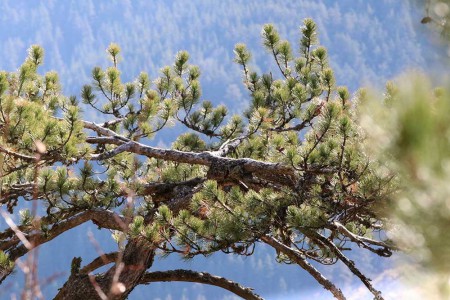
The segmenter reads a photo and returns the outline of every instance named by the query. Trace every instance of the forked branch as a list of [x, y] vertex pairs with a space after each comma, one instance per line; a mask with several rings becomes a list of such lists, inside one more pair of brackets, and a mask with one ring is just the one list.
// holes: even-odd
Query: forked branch
[[316, 281], [320, 284], [326, 289], [330, 291], [336, 299], [342, 300], [346, 299], [341, 290], [319, 272], [316, 268], [306, 261], [305, 257], [297, 250], [291, 248], [285, 245], [276, 239], [268, 235], [261, 237], [261, 239], [263, 242], [273, 247], [273, 248], [287, 256], [290, 260], [296, 263], [305, 270], [316, 279]]

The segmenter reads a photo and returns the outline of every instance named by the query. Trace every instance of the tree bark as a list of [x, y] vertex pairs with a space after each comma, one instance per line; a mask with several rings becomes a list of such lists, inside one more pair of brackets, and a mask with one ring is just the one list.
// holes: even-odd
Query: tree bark
[[141, 280], [141, 284], [148, 284], [152, 282], [169, 281], [174, 281], [193, 282], [211, 285], [219, 287], [227, 290], [245, 299], [254, 300], [262, 300], [263, 298], [253, 292], [252, 289], [244, 287], [237, 283], [222, 277], [217, 276], [204, 272], [197, 272], [189, 270], [171, 270], [169, 271], [163, 271], [147, 273], [143, 276]]
[[[151, 243], [143, 238], [134, 238], [129, 240], [123, 252], [119, 257], [115, 264], [105, 274], [99, 274], [94, 277], [78, 272], [71, 275], [54, 299], [57, 300], [63, 300], [67, 299], [74, 300], [98, 299], [119, 300], [125, 299], [140, 282], [147, 269], [152, 266], [155, 253], [155, 248]], [[184, 183], [186, 186], [182, 189], [177, 189], [176, 186], [167, 194], [165, 189], [159, 190], [154, 187], [148, 186], [148, 191], [153, 191], [158, 195], [162, 190], [170, 200], [166, 203], [175, 215], [181, 210], [187, 208], [198, 184], [202, 184], [203, 180], [197, 179], [193, 179]], [[153, 222], [154, 214], [149, 213], [144, 220], [148, 224]], [[120, 291], [122, 287], [124, 290]]]
[[[60, 290], [54, 299], [59, 300], [72, 299], [70, 300], [103, 299], [96, 290], [95, 285], [105, 294], [108, 295], [108, 300], [119, 300], [126, 299], [129, 294], [140, 281], [146, 270], [152, 266], [155, 253], [154, 248], [147, 242], [140, 239], [134, 239], [129, 241], [124, 250], [122, 259], [123, 267], [117, 281], [113, 279], [116, 276], [117, 264], [112, 267], [105, 273], [94, 277], [95, 283], [91, 282], [90, 276], [85, 274], [72, 274], [64, 285]], [[121, 289], [114, 288], [113, 284], [123, 284], [125, 290], [120, 293], [114, 293]]]

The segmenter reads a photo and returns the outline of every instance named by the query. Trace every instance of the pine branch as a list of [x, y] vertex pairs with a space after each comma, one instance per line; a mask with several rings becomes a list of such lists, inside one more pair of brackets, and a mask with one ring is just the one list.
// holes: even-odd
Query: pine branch
[[[118, 230], [123, 230], [123, 224], [125, 224], [125, 218], [120, 216], [113, 212], [100, 209], [93, 209], [81, 213], [54, 224], [50, 229], [44, 232], [40, 231], [33, 233], [37, 230], [31, 227], [27, 228], [28, 232], [24, 232], [27, 239], [32, 243], [33, 247], [49, 242], [61, 234], [86, 222], [91, 221], [99, 227], [104, 228]], [[15, 260], [29, 252], [29, 250], [24, 244], [19, 245], [20, 241], [17, 237], [12, 237], [11, 239], [0, 243], [0, 250], [7, 251], [9, 253], [11, 260]], [[21, 229], [24, 230], [23, 226]]]
[[357, 267], [356, 267], [354, 262], [346, 257], [342, 252], [334, 243], [326, 238], [320, 234], [316, 232], [306, 233], [307, 236], [312, 236], [312, 240], [317, 239], [332, 251], [348, 268], [354, 275], [356, 275], [367, 288], [375, 297], [374, 300], [383, 300], [385, 299], [381, 296], [381, 292], [377, 290], [372, 286], [370, 282], [371, 280], [361, 273]]
[[[330, 226], [329, 225], [330, 230], [338, 230], [342, 234], [347, 237], [353, 242], [381, 256], [388, 257], [392, 255], [391, 249], [394, 250], [401, 250], [394, 245], [390, 245], [380, 241], [375, 240], [365, 237], [357, 235], [349, 231], [345, 226], [335, 220]], [[368, 245], [375, 245], [383, 248], [381, 249], [374, 249]]]
[[260, 296], [253, 292], [251, 288], [247, 288], [237, 283], [227, 279], [223, 277], [216, 276], [205, 272], [199, 272], [188, 270], [184, 270], [178, 269], [176, 270], [162, 271], [146, 273], [144, 274], [139, 283], [142, 284], [149, 284], [153, 282], [167, 281], [171, 281], [192, 282], [206, 284], [215, 286], [220, 287], [229, 291], [244, 299], [255, 300], [263, 300]]
[[111, 137], [107, 136], [109, 137], [88, 137], [86, 138], [86, 142], [92, 144], [108, 144], [121, 145], [125, 143], [123, 140], [115, 138], [116, 137]]
[[301, 267], [313, 276], [319, 284], [320, 284], [326, 289], [330, 291], [336, 299], [342, 300], [346, 299], [341, 290], [338, 288], [330, 281], [326, 278], [313, 266], [303, 257], [302, 253], [285, 245], [276, 239], [268, 235], [261, 237], [261, 239], [265, 243], [271, 246], [288, 257], [290, 259]]
[[[312, 118], [305, 120], [298, 124], [290, 127], [283, 127], [277, 126], [279, 127], [269, 129], [269, 130], [277, 132], [296, 131], [300, 131], [307, 127], [310, 123], [312, 120]], [[285, 125], [286, 123], [282, 124]]]
[[36, 157], [27, 155], [12, 151], [7, 149], [2, 146], [0, 146], [0, 152], [5, 153], [5, 154], [13, 156], [13, 157], [21, 159], [27, 161], [36, 161]]

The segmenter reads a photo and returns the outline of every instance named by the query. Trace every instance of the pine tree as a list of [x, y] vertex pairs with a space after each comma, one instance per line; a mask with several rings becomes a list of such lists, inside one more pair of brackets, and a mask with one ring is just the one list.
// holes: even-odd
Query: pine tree
[[[388, 258], [396, 248], [389, 240], [378, 240], [388, 223], [382, 212], [395, 186], [392, 174], [378, 173], [379, 165], [364, 149], [365, 134], [357, 124], [358, 109], [347, 88], [335, 85], [333, 72], [328, 63], [327, 50], [318, 44], [315, 22], [307, 18], [300, 29], [301, 36], [298, 49], [294, 51], [290, 43], [281, 39], [275, 27], [269, 23], [262, 28], [263, 44], [279, 68], [271, 73], [259, 74], [251, 70], [251, 54], [244, 44], [235, 45], [235, 62], [241, 66], [250, 102], [247, 110], [239, 115], [229, 115], [226, 107], [201, 100], [200, 69], [189, 63], [189, 54], [184, 51], [178, 53], [172, 66], [163, 67], [154, 81], [143, 71], [133, 82], [123, 83], [120, 77], [120, 47], [112, 43], [106, 51], [112, 63], [106, 70], [96, 66], [92, 71], [92, 83], [84, 86], [81, 92], [82, 103], [75, 97], [62, 96], [57, 73], [38, 74], [38, 67], [43, 63], [44, 51], [38, 45], [31, 46], [27, 58], [18, 71], [0, 73], [0, 167], [1, 186], [0, 203], [8, 209], [2, 213], [11, 227], [0, 233], [0, 281], [12, 273], [15, 261], [42, 244], [49, 242], [62, 233], [89, 221], [106, 230], [112, 230], [119, 245], [118, 250], [86, 264], [74, 257], [70, 277], [54, 299], [125, 299], [137, 285], [157, 281], [191, 281], [217, 285], [247, 299], [261, 299], [252, 290], [217, 276], [185, 270], [151, 272], [154, 256], [179, 253], [187, 259], [220, 251], [237, 255], [252, 255], [256, 244], [261, 243], [273, 248], [278, 262], [296, 265], [306, 271], [338, 299], [345, 299], [341, 290], [323, 275], [311, 262], [328, 265], [341, 261], [373, 294], [376, 299], [382, 299], [381, 293], [344, 253], [358, 247]], [[175, 122], [188, 128], [167, 150], [149, 146], [149, 140]], [[18, 210], [18, 202], [32, 201], [44, 208], [38, 211]], [[97, 123], [84, 119], [82, 111], [96, 110], [104, 121]], [[107, 272], [90, 275], [100, 267], [113, 262]], [[14, 224], [10, 215], [19, 213], [21, 224]]]

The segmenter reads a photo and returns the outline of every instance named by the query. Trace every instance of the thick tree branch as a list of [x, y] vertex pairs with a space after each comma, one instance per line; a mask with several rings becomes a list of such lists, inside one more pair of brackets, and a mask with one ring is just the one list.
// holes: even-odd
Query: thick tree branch
[[[292, 168], [279, 163], [273, 163], [260, 161], [248, 158], [235, 159], [217, 156], [212, 152], [204, 152], [200, 153], [190, 152], [168, 149], [163, 149], [149, 146], [133, 141], [129, 141], [109, 151], [99, 154], [93, 154], [91, 157], [92, 160], [105, 160], [124, 152], [128, 152], [137, 154], [152, 158], [162, 159], [168, 161], [172, 161], [197, 165], [211, 166], [213, 164], [222, 165], [222, 166], [239, 164], [245, 172], [257, 174], [262, 177], [270, 178], [269, 181], [275, 181], [281, 177], [277, 175], [282, 175], [283, 178], [295, 176]], [[283, 184], [285, 184], [286, 180], [283, 180]]]
[[172, 281], [193, 282], [211, 285], [223, 288], [245, 299], [258, 300], [263, 300], [260, 296], [253, 292], [251, 288], [244, 287], [237, 283], [227, 279], [223, 277], [216, 276], [208, 273], [202, 272], [197, 272], [189, 270], [179, 270], [162, 271], [147, 273], [146, 272], [140, 281], [140, 284], [148, 284], [152, 282], [168, 281]]
[[245, 171], [262, 175], [283, 175], [283, 177], [294, 176], [294, 170], [290, 167], [284, 165], [280, 163], [272, 163], [246, 158], [236, 159], [223, 157], [240, 144], [248, 135], [243, 135], [229, 143], [223, 146], [220, 150], [212, 152], [204, 152], [200, 153], [181, 151], [169, 149], [164, 149], [153, 147], [134, 141], [128, 139], [107, 128], [95, 123], [82, 120], [83, 126], [94, 131], [103, 136], [109, 137], [109, 139], [99, 137], [86, 139], [90, 143], [115, 144], [119, 146], [109, 151], [99, 154], [92, 154], [90, 160], [103, 160], [111, 158], [121, 153], [126, 152], [134, 153], [148, 157], [183, 163], [211, 166], [215, 162], [223, 165], [228, 164], [241, 164]]
[[[124, 217], [122, 217], [111, 211], [96, 209], [83, 212], [53, 225], [49, 230], [44, 232], [40, 231], [36, 233], [26, 235], [26, 238], [32, 243], [33, 247], [43, 244], [52, 240], [61, 234], [86, 222], [91, 220], [95, 224], [100, 227], [109, 229], [122, 230], [125, 223]], [[0, 244], [0, 250], [7, 251], [12, 261], [24, 255], [30, 250], [24, 245], [18, 245], [21, 241], [16, 237], [11, 238], [11, 239]]]
[[94, 144], [110, 144], [121, 145], [125, 143], [125, 141], [118, 139], [114, 137], [87, 137], [86, 140], [87, 143]]
[[98, 257], [91, 262], [87, 265], [80, 269], [79, 272], [81, 274], [87, 274], [103, 266], [116, 261], [118, 256], [118, 252], [112, 252], [110, 253], [104, 254]]
[[266, 235], [261, 238], [262, 241], [271, 246], [285, 255], [294, 262], [300, 266], [313, 276], [316, 280], [321, 285], [332, 293], [336, 299], [342, 300], [346, 299], [341, 290], [338, 288], [330, 281], [326, 278], [313, 266], [308, 262], [306, 260], [300, 252], [289, 247], [285, 245], [276, 239], [270, 236]]

